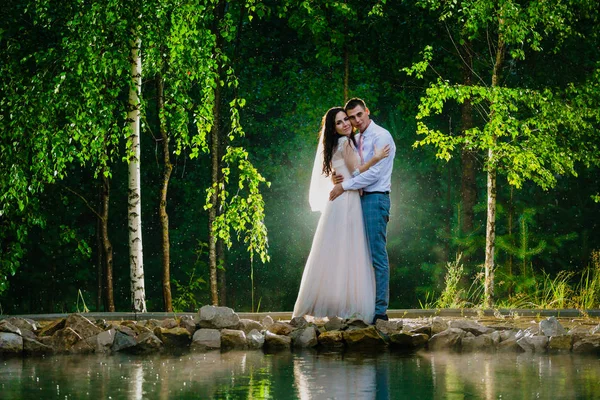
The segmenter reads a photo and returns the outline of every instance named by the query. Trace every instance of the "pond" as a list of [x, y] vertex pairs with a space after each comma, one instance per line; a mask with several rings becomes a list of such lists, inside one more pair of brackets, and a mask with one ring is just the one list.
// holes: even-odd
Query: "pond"
[[43, 358], [14, 358], [0, 360], [0, 391], [2, 399], [221, 399], [500, 399], [600, 399], [600, 358], [566, 355], [496, 354], [467, 354], [431, 353], [401, 354], [386, 352], [377, 354], [304, 352], [269, 354], [258, 352], [212, 352], [182, 355], [130, 356], [119, 354], [111, 356], [55, 356]]

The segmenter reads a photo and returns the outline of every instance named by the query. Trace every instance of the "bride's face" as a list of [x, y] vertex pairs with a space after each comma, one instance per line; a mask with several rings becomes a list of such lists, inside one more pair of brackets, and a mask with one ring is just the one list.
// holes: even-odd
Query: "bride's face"
[[350, 135], [352, 130], [352, 126], [348, 117], [345, 112], [341, 111], [339, 112], [338, 112], [335, 118], [335, 125], [336, 131], [339, 135], [348, 136]]

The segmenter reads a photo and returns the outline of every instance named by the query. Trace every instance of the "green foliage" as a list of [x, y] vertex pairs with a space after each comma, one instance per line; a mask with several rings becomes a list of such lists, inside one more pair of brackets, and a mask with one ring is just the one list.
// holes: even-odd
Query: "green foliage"
[[445, 278], [445, 286], [436, 304], [436, 308], [462, 308], [465, 306], [465, 302], [463, 298], [464, 291], [458, 287], [463, 276], [464, 269], [461, 263], [461, 255], [459, 254], [454, 262], [447, 263], [447, 272]]
[[[485, 207], [483, 174], [477, 176], [477, 202], [473, 232], [461, 232], [460, 190], [461, 164], [456, 152], [472, 148], [479, 166], [483, 168], [490, 137], [497, 135], [495, 164], [519, 189], [512, 192], [504, 179], [498, 180], [497, 294], [523, 306], [534, 304], [527, 296], [541, 285], [544, 270], [552, 280], [562, 269], [575, 274], [569, 282], [576, 297], [581, 295], [576, 285], [594, 287], [594, 270], [582, 268], [600, 241], [597, 222], [598, 162], [598, 14], [595, 2], [543, 2], [427, 1], [415, 2], [345, 1], [228, 2], [224, 18], [215, 20], [215, 2], [157, 0], [136, 4], [104, 0], [92, 3], [8, 0], [0, 24], [0, 288], [4, 313], [73, 311], [78, 288], [96, 288], [96, 218], [81, 202], [58, 188], [68, 185], [96, 209], [98, 187], [93, 178], [103, 173], [112, 180], [109, 229], [114, 249], [114, 269], [117, 309], [128, 308], [128, 290], [127, 227], [124, 221], [126, 169], [126, 94], [129, 88], [129, 28], [136, 28], [142, 40], [143, 69], [142, 207], [148, 304], [161, 304], [159, 220], [156, 211], [162, 174], [157, 135], [159, 121], [168, 129], [174, 167], [168, 198], [172, 274], [179, 309], [192, 309], [208, 301], [205, 260], [198, 261], [197, 242], [208, 241], [205, 195], [216, 189], [226, 196], [218, 234], [230, 239], [226, 257], [228, 306], [247, 311], [256, 298], [262, 311], [292, 309], [319, 215], [310, 212], [306, 198], [320, 118], [330, 106], [344, 104], [345, 59], [347, 55], [349, 95], [365, 98], [375, 121], [390, 130], [397, 144], [388, 240], [391, 269], [391, 308], [417, 307], [420, 298], [442, 292], [451, 254], [463, 253], [460, 302], [480, 304], [480, 266], [485, 238]], [[209, 153], [216, 85], [222, 89], [221, 115], [224, 180], [211, 187]], [[492, 52], [502, 31], [508, 51], [497, 89], [490, 89]], [[462, 136], [460, 108], [468, 98], [474, 105], [474, 129]], [[473, 88], [463, 87], [463, 59], [451, 50], [473, 55]], [[155, 81], [160, 77], [164, 83], [165, 110], [157, 115]], [[424, 60], [410, 77], [406, 73], [407, 60]], [[507, 274], [510, 257], [527, 273]], [[510, 234], [506, 223], [509, 209], [516, 221]], [[435, 153], [453, 158], [443, 164], [435, 161]], [[419, 121], [421, 97], [428, 110]], [[253, 263], [260, 257], [272, 260], [267, 266]], [[427, 87], [440, 102], [427, 101]], [[415, 139], [432, 142], [412, 149]], [[505, 17], [501, 25], [497, 17], [500, 9]], [[536, 216], [522, 217], [531, 208]]]
[[192, 270], [186, 271], [186, 282], [181, 282], [176, 279], [172, 280], [175, 290], [172, 301], [175, 312], [180, 312], [195, 311], [199, 309], [202, 303], [201, 301], [202, 293], [206, 291], [207, 287], [207, 281], [201, 276], [196, 276], [197, 269], [207, 269], [206, 261], [208, 244], [204, 242], [199, 241], [196, 251], [196, 260]]

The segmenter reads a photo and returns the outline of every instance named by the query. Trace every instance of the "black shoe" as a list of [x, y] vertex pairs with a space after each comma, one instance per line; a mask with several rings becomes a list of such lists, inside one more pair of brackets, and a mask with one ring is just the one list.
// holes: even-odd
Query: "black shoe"
[[375, 325], [377, 321], [377, 320], [381, 320], [388, 321], [389, 319], [387, 315], [385, 314], [376, 314], [373, 320], [372, 326], [373, 325]]

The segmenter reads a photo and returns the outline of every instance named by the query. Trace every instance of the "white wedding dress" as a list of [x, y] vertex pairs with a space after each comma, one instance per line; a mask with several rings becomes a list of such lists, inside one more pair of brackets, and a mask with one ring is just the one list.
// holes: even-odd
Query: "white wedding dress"
[[[327, 201], [318, 223], [311, 250], [305, 266], [298, 296], [294, 309], [293, 316], [298, 316], [358, 318], [370, 323], [374, 317], [375, 301], [375, 280], [366, 238], [360, 199], [358, 191], [346, 191], [333, 201]], [[359, 157], [347, 137], [341, 137], [332, 159], [332, 165], [337, 174], [341, 174], [346, 180], [351, 178], [351, 172], [359, 163]]]

